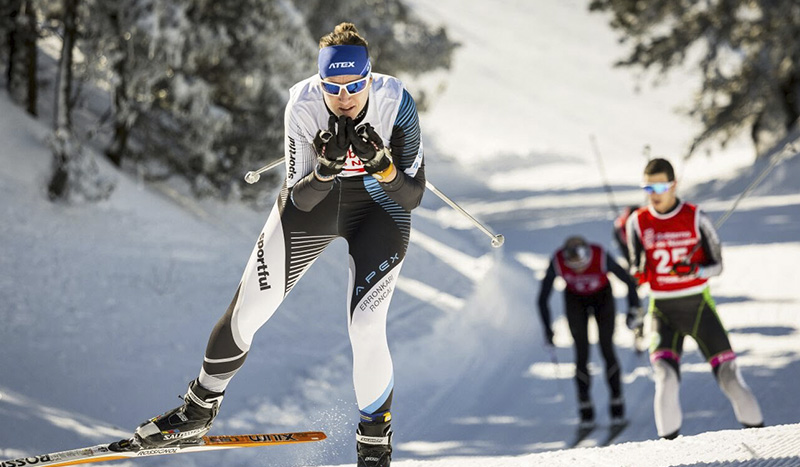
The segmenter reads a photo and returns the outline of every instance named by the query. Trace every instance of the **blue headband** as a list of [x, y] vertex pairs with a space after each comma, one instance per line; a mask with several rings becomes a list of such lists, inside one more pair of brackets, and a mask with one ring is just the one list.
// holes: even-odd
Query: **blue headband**
[[367, 48], [363, 46], [353, 45], [335, 45], [322, 48], [319, 52], [318, 63], [319, 73], [322, 78], [341, 75], [353, 75], [366, 76], [370, 70], [370, 63]]

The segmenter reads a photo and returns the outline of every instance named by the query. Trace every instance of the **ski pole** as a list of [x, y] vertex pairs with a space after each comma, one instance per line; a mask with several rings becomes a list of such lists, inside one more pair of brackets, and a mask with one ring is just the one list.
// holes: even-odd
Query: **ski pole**
[[786, 154], [793, 153], [797, 154], [797, 152], [793, 142], [789, 142], [782, 150], [759, 175], [737, 198], [729, 209], [715, 224], [715, 228], [719, 229], [722, 224], [731, 216], [741, 200], [760, 184], [763, 180], [776, 165], [785, 158]]
[[548, 352], [550, 357], [551, 362], [553, 365], [554, 376], [555, 376], [558, 393], [557, 400], [559, 401], [563, 400], [564, 390], [561, 378], [560, 366], [556, 355], [555, 346], [545, 344], [544, 346]]
[[545, 344], [545, 347], [548, 352], [551, 362], [553, 366], [557, 381], [560, 380], [560, 376], [559, 365], [557, 357], [554, 346]]
[[[502, 246], [504, 242], [504, 236], [500, 234], [495, 234], [490, 231], [476, 219], [460, 206], [436, 188], [433, 184], [426, 180], [426, 187], [430, 190], [452, 208], [466, 217], [480, 230], [485, 234], [491, 238], [491, 245], [496, 248]], [[248, 171], [244, 178], [248, 184], [253, 184], [259, 181], [261, 174], [270, 170], [283, 163], [284, 158], [280, 158], [255, 171]]]
[[607, 194], [609, 204], [615, 216], [619, 216], [620, 212], [614, 198], [613, 190], [609, 184], [601, 154], [599, 150], [595, 136], [591, 133], [590, 138], [591, 145], [596, 158], [605, 190]]
[[[773, 157], [769, 164], [759, 175], [759, 176], [750, 183], [735, 200], [732, 205], [714, 224], [714, 227], [717, 231], [733, 213], [741, 200], [745, 198], [752, 190], [756, 188], [776, 165], [785, 158], [787, 154], [798, 154], [793, 142], [789, 142], [782, 148], [780, 152]], [[682, 261], [687, 261], [698, 251], [701, 246], [700, 241], [687, 254]]]
[[244, 178], [248, 184], [253, 184], [259, 181], [261, 174], [270, 170], [280, 165], [284, 162], [284, 158], [280, 158], [254, 171], [248, 171]]
[[500, 234], [495, 234], [490, 231], [476, 219], [460, 206], [436, 188], [433, 184], [426, 180], [426, 187], [452, 208], [463, 215], [472, 222], [474, 226], [480, 230], [489, 237], [491, 238], [491, 246], [497, 248], [504, 244], [504, 236]]

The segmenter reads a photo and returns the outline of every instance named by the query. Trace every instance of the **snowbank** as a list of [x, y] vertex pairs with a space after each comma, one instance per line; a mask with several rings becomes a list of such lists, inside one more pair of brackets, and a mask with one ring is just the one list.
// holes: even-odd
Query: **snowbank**
[[720, 431], [679, 438], [672, 441], [661, 440], [630, 443], [600, 448], [587, 448], [558, 451], [512, 457], [467, 457], [425, 461], [405, 461], [393, 462], [393, 467], [527, 467], [536, 466], [559, 467], [686, 467], [800, 467], [800, 424], [754, 429]]

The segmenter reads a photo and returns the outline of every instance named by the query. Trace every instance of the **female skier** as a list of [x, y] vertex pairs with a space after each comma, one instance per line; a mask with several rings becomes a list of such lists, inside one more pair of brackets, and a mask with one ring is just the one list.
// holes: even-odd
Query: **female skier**
[[138, 426], [134, 438], [145, 447], [162, 447], [207, 433], [218, 411], [226, 387], [246, 360], [255, 332], [264, 325], [304, 273], [334, 239], [343, 237], [349, 244], [348, 328], [353, 354], [353, 377], [360, 418], [356, 434], [358, 466], [388, 467], [391, 459], [391, 406], [393, 390], [393, 368], [386, 337], [387, 312], [408, 245], [410, 229], [410, 211], [420, 203], [425, 187], [423, 153], [414, 99], [397, 78], [372, 72], [367, 43], [351, 23], [340, 23], [332, 33], [321, 38], [318, 65], [319, 73], [292, 86], [285, 112], [285, 150], [286, 180], [254, 248], [231, 304], [212, 331], [198, 378], [190, 383], [182, 405]]

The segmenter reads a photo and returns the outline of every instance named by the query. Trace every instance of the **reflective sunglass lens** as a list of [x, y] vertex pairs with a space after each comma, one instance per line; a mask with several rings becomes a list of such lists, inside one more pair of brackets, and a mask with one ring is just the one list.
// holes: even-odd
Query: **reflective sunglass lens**
[[322, 84], [323, 90], [327, 93], [333, 95], [338, 95], [340, 91], [340, 87], [336, 85], [329, 83], [323, 81]]
[[355, 94], [362, 91], [366, 86], [367, 80], [365, 79], [352, 83], [348, 84], [346, 87], [348, 93], [351, 94]]
[[655, 183], [653, 184], [643, 185], [642, 187], [644, 191], [650, 194], [654, 193], [658, 194], [662, 194], [668, 191], [671, 187], [671, 183]]

